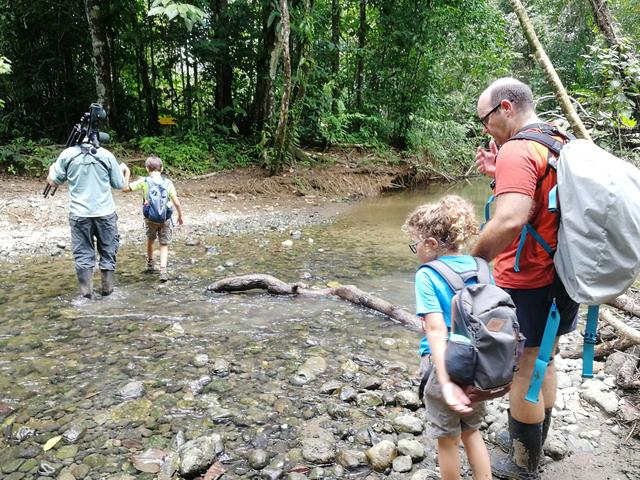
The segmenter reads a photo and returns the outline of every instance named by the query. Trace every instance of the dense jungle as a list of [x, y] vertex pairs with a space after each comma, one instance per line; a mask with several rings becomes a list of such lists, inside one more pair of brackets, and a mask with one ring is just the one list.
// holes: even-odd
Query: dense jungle
[[[383, 0], [30, 0], [0, 0], [0, 355], [0, 479], [74, 480], [361, 479], [425, 480], [441, 478], [434, 443], [425, 430], [425, 410], [417, 394], [420, 333], [389, 319], [394, 316], [316, 292], [351, 284], [409, 313], [415, 310], [413, 282], [416, 265], [400, 226], [417, 205], [453, 192], [469, 200], [481, 218], [491, 188], [475, 167], [476, 148], [490, 142], [476, 111], [477, 96], [495, 79], [511, 75], [532, 86], [538, 115], [640, 167], [640, 4], [635, 0]], [[584, 311], [577, 331], [563, 337], [557, 358], [558, 392], [540, 478], [640, 480], [640, 284], [636, 284], [602, 310], [593, 379], [580, 378]], [[103, 105], [108, 115], [96, 125], [111, 138], [101, 144], [131, 168], [134, 178], [145, 175], [145, 158], [157, 154], [175, 184], [185, 211], [185, 225], [175, 229], [169, 261], [169, 281], [161, 284], [144, 271], [144, 232], [139, 195], [114, 190], [120, 240], [114, 294], [92, 300], [78, 298], [69, 233], [67, 187], [43, 197], [46, 173], [94, 102]], [[212, 282], [260, 272], [315, 294], [280, 296], [258, 289], [240, 293], [219, 293]], [[499, 454], [497, 435], [507, 429], [507, 399], [491, 400], [481, 430], [492, 455]], [[470, 465], [463, 461], [461, 478], [472, 479]]]

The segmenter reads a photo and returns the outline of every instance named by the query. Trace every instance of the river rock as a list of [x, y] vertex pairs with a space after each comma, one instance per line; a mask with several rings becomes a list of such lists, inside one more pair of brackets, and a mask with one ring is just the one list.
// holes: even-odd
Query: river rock
[[376, 407], [382, 405], [383, 403], [382, 395], [380, 393], [372, 391], [367, 391], [357, 395], [357, 402], [358, 406], [365, 407]]
[[225, 377], [229, 375], [230, 369], [230, 365], [228, 361], [222, 358], [216, 358], [213, 366], [212, 370], [214, 374], [220, 377]]
[[545, 444], [544, 449], [544, 453], [553, 459], [557, 461], [565, 457], [569, 452], [566, 439], [562, 437], [559, 433], [555, 433], [549, 438]]
[[420, 442], [416, 440], [410, 439], [400, 439], [398, 443], [397, 447], [400, 454], [408, 456], [415, 461], [419, 461], [425, 457], [425, 450], [424, 445]]
[[203, 367], [207, 365], [209, 361], [209, 356], [206, 354], [196, 354], [192, 360], [192, 364], [197, 367]]
[[392, 467], [393, 471], [401, 473], [407, 472], [411, 470], [413, 465], [411, 457], [407, 456], [399, 456], [394, 459], [392, 463]]
[[413, 410], [416, 410], [422, 406], [422, 403], [416, 391], [410, 390], [403, 390], [395, 394], [395, 401], [397, 405]]
[[382, 380], [380, 378], [368, 375], [360, 375], [358, 380], [358, 384], [361, 389], [370, 390], [375, 390], [379, 389], [382, 384]]
[[131, 400], [139, 398], [144, 395], [144, 384], [140, 381], [133, 381], [128, 383], [124, 386], [118, 390], [117, 394], [121, 397], [126, 400]]
[[410, 480], [436, 480], [440, 479], [440, 475], [436, 471], [428, 469], [419, 469], [411, 476]]
[[250, 451], [247, 457], [248, 462], [251, 467], [256, 470], [261, 470], [269, 464], [269, 455], [265, 450], [261, 449], [255, 449]]
[[330, 395], [341, 389], [342, 385], [342, 383], [336, 380], [332, 380], [325, 383], [320, 387], [319, 391], [321, 394]]
[[353, 360], [348, 359], [342, 363], [341, 368], [341, 374], [342, 378], [348, 381], [352, 380], [359, 371], [359, 366]]
[[334, 461], [336, 453], [336, 444], [335, 440], [331, 434], [327, 432], [329, 434], [320, 438], [304, 438], [302, 441], [302, 455], [305, 460], [311, 463], [320, 464], [331, 463]]
[[372, 468], [376, 471], [381, 472], [385, 471], [390, 466], [397, 455], [396, 445], [391, 441], [387, 440], [383, 440], [366, 451], [366, 456]]
[[325, 371], [327, 366], [325, 358], [320, 357], [310, 357], [305, 362], [298, 370], [296, 374], [291, 381], [294, 385], [304, 385], [314, 380], [317, 376]]
[[340, 400], [344, 401], [345, 402], [353, 402], [357, 400], [358, 395], [356, 389], [348, 385], [343, 387], [340, 390], [339, 396]]
[[82, 425], [77, 423], [73, 423], [66, 429], [62, 436], [66, 442], [71, 443], [76, 443], [86, 432], [86, 428]]
[[360, 466], [366, 464], [367, 461], [365, 453], [357, 450], [349, 449], [339, 451], [337, 455], [337, 460], [338, 464], [349, 470], [358, 468]]
[[615, 415], [618, 409], [619, 401], [615, 393], [610, 391], [606, 391], [596, 388], [589, 388], [582, 392], [583, 399], [592, 404], [598, 406], [609, 414], [611, 415]]
[[148, 449], [142, 453], [131, 457], [132, 464], [138, 471], [149, 473], [159, 473], [164, 462], [164, 460], [167, 454], [165, 451], [157, 449]]
[[201, 437], [187, 442], [178, 450], [179, 460], [179, 470], [183, 476], [192, 476], [200, 472], [213, 463], [217, 455], [221, 453], [224, 449], [223, 441], [220, 435], [216, 434]]
[[392, 424], [396, 431], [400, 433], [405, 432], [415, 434], [419, 434], [423, 432], [424, 426], [422, 421], [418, 418], [412, 415], [399, 415], [392, 420]]

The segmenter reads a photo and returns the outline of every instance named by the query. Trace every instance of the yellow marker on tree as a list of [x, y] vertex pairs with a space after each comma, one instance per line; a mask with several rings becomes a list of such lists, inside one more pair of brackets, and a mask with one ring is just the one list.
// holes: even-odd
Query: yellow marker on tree
[[164, 125], [171, 126], [177, 125], [177, 121], [174, 117], [168, 116], [164, 115], [166, 116], [159, 116], [158, 118], [158, 122], [160, 125]]

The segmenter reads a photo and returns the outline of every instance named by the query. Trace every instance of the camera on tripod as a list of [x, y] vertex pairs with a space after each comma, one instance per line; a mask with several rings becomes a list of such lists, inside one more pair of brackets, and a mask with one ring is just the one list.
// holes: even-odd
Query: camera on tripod
[[[79, 122], [74, 125], [65, 145], [66, 149], [79, 144], [89, 143], [91, 147], [89, 151], [92, 156], [96, 155], [101, 143], [107, 143], [109, 140], [109, 134], [99, 131], [100, 122], [105, 120], [107, 116], [106, 112], [100, 103], [92, 103], [89, 108], [89, 111], [84, 113]], [[47, 184], [43, 192], [45, 199], [49, 195], [53, 196], [58, 188]]]
[[65, 146], [70, 147], [86, 141], [92, 145], [91, 153], [95, 154], [101, 143], [105, 143], [109, 141], [109, 135], [104, 132], [99, 132], [99, 123], [106, 119], [106, 112], [100, 103], [92, 103], [89, 108], [89, 111], [84, 113], [79, 122], [74, 125]]

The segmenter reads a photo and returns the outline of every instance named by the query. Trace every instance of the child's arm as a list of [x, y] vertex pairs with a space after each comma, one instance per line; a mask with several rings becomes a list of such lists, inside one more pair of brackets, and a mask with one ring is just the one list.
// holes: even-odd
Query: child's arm
[[127, 165], [123, 162], [120, 165], [124, 178], [124, 185], [122, 189], [122, 191], [127, 192], [131, 191], [130, 184], [130, 180], [131, 172]]
[[179, 199], [176, 192], [171, 196], [171, 200], [176, 209], [178, 213], [178, 218], [177, 222], [179, 226], [184, 224], [184, 219], [182, 207]]
[[441, 384], [443, 396], [445, 401], [452, 410], [458, 413], [463, 414], [471, 413], [470, 400], [459, 386], [452, 382], [446, 370], [445, 363], [445, 355], [448, 333], [446, 325], [442, 313], [427, 313], [423, 319], [423, 323], [431, 352], [432, 359], [438, 376], [438, 380]]

